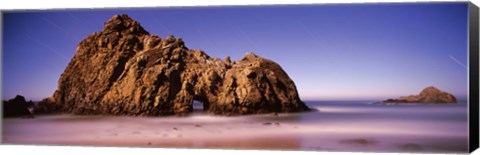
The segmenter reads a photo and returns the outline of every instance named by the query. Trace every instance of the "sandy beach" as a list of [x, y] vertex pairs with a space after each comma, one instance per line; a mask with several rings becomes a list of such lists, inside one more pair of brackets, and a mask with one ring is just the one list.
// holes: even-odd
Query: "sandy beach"
[[[421, 109], [424, 107], [408, 106], [366, 105], [362, 104], [363, 108], [354, 107], [346, 105], [334, 106], [325, 105], [316, 107], [318, 111], [303, 113], [273, 115], [269, 114], [229, 117], [212, 115], [198, 111], [188, 116], [182, 117], [173, 116], [163, 117], [94, 116], [58, 115], [50, 115], [38, 116], [32, 119], [18, 118], [3, 119], [3, 143], [10, 144], [72, 145], [99, 146], [163, 147], [192, 148], [252, 149], [283, 150], [312, 150], [335, 151], [400, 152], [465, 152], [467, 148], [467, 135], [465, 121], [457, 121], [464, 119], [458, 114], [464, 112], [463, 107], [454, 108], [446, 106], [440, 106], [426, 113]], [[444, 121], [449, 119], [436, 118], [437, 114], [455, 121]]]

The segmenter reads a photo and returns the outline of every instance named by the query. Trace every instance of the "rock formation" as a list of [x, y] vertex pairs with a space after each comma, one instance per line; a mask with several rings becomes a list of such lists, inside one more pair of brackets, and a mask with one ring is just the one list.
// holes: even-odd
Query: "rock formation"
[[62, 105], [54, 102], [54, 98], [52, 97], [48, 97], [50, 98], [46, 98], [37, 103], [38, 104], [34, 107], [33, 112], [35, 115], [40, 114], [46, 114], [57, 113], [61, 113], [62, 111]]
[[421, 91], [419, 95], [402, 96], [398, 99], [388, 99], [384, 101], [380, 102], [383, 103], [457, 103], [456, 98], [452, 95], [448, 93], [442, 91], [433, 86], [429, 86]]
[[8, 117], [31, 117], [33, 116], [31, 112], [27, 109], [34, 106], [32, 101], [27, 102], [23, 96], [19, 95], [16, 96], [16, 97], [7, 101], [3, 101], [3, 116], [7, 118]]
[[184, 114], [193, 111], [192, 101], [201, 101], [204, 105], [204, 110], [215, 114], [228, 115], [267, 113], [276, 112], [295, 112], [308, 111], [309, 109], [300, 99], [294, 83], [277, 63], [260, 57], [252, 53], [248, 53], [244, 58], [238, 61], [231, 61], [228, 56], [224, 61], [217, 58], [212, 58], [202, 51], [188, 49], [181, 38], [176, 38], [172, 36], [163, 39], [144, 30], [137, 21], [133, 20], [126, 15], [115, 15], [105, 23], [102, 31], [94, 33], [79, 43], [76, 53], [61, 76], [56, 90], [52, 98], [46, 99], [37, 109], [41, 111], [59, 111], [78, 114], [144, 115], [153, 116], [159, 115]]

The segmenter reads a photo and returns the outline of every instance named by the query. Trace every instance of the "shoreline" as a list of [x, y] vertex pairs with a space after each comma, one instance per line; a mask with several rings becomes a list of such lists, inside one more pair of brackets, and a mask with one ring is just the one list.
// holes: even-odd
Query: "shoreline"
[[463, 117], [457, 117], [465, 112], [462, 107], [451, 108], [443, 106], [402, 106], [401, 108], [389, 106], [377, 106], [360, 104], [356, 105], [331, 105], [322, 103], [309, 106], [317, 111], [301, 113], [280, 113], [276, 116], [271, 114], [266, 114], [235, 116], [219, 116], [197, 111], [187, 116], [144, 117], [130, 116], [89, 116], [57, 114], [51, 115], [40, 115], [32, 119], [16, 118], [9, 118], [3, 119], [3, 144], [12, 144], [53, 145], [147, 147], [178, 148], [221, 149], [297, 150], [302, 151], [340, 151], [383, 152], [420, 152], [424, 153], [441, 152], [464, 153], [468, 148], [466, 129], [458, 128], [467, 125]]

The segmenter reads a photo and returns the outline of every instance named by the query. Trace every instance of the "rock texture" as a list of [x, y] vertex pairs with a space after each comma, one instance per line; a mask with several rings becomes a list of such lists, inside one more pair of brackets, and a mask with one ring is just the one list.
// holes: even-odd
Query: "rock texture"
[[56, 100], [52, 97], [48, 97], [50, 98], [46, 98], [37, 103], [37, 105], [33, 108], [33, 112], [35, 115], [40, 114], [48, 114], [57, 113], [61, 113], [63, 109], [61, 108], [63, 107], [62, 104], [55, 103], [54, 100]]
[[33, 116], [31, 112], [27, 109], [34, 106], [32, 101], [27, 102], [23, 96], [19, 95], [16, 96], [16, 97], [7, 101], [3, 101], [3, 116], [7, 118], [10, 117], [31, 117]]
[[421, 91], [419, 95], [417, 95], [403, 96], [398, 99], [390, 99], [380, 102], [383, 103], [455, 103], [457, 102], [456, 98], [452, 95], [448, 93], [442, 91], [433, 86], [429, 86]]
[[238, 61], [231, 61], [228, 57], [223, 60], [216, 58], [212, 58], [202, 51], [188, 49], [182, 39], [169, 36], [165, 39], [149, 33], [141, 27], [139, 23], [133, 20], [126, 15], [115, 15], [105, 23], [102, 31], [90, 35], [79, 44], [75, 55], [60, 78], [57, 89], [52, 98], [47, 99], [37, 108], [46, 111], [54, 110], [79, 114], [147, 115], [158, 115], [185, 114], [193, 111], [192, 101], [196, 100], [204, 103], [204, 109], [212, 113], [224, 115], [251, 114], [277, 112], [295, 112], [308, 111], [309, 109], [299, 98], [295, 84], [278, 64], [270, 60], [262, 58], [252, 53], [248, 53], [244, 58]]

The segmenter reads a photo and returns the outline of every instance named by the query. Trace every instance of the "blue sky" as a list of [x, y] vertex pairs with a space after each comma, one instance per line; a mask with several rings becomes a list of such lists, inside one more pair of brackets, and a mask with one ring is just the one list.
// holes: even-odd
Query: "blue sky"
[[24, 95], [28, 99], [38, 100], [52, 95], [56, 88], [59, 77], [75, 53], [76, 46], [83, 39], [94, 32], [101, 31], [104, 22], [114, 15], [125, 13], [139, 22], [146, 30], [163, 38], [170, 34], [182, 38], [190, 49], [201, 49], [211, 56], [223, 58], [230, 55], [234, 61], [240, 59], [248, 52], [253, 52], [258, 55], [278, 62], [294, 81], [302, 99], [306, 100], [319, 99], [381, 99], [419, 93], [424, 87], [432, 85], [463, 98], [467, 93], [467, 3], [351, 4], [276, 6], [199, 7], [87, 10], [22, 11], [3, 12], [2, 55], [2, 91], [3, 99], [9, 99], [18, 94]]

